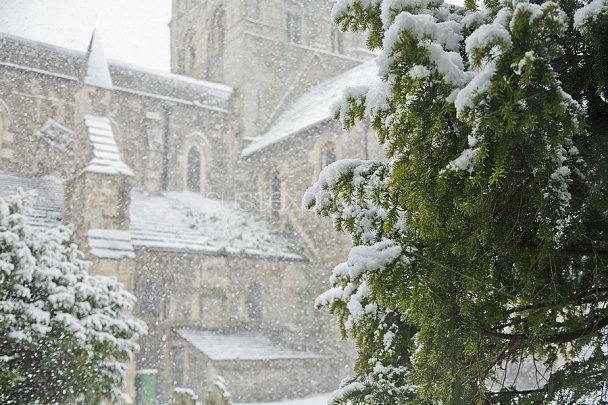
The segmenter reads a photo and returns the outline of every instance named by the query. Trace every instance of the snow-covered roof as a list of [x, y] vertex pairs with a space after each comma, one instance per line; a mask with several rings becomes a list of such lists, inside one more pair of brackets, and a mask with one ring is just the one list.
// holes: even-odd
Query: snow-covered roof
[[313, 352], [295, 350], [273, 343], [268, 337], [251, 332], [243, 332], [232, 334], [224, 334], [212, 331], [208, 331], [184, 329], [174, 331], [180, 336], [191, 344], [202, 353], [210, 359], [218, 361], [237, 360], [268, 360], [291, 359], [310, 359], [329, 358], [334, 356]]
[[[87, 235], [92, 254], [99, 257], [112, 258], [133, 257], [134, 250], [145, 249], [150, 251], [173, 252], [207, 255], [224, 255], [296, 261], [303, 260], [302, 256], [295, 251], [292, 243], [280, 235], [274, 227], [257, 214], [240, 209], [236, 203], [205, 198], [197, 194], [188, 192], [178, 192], [166, 193], [160, 196], [152, 196], [140, 191], [133, 191], [131, 195], [130, 226], [128, 231], [93, 229]], [[47, 227], [58, 226], [61, 222], [64, 191], [62, 181], [53, 177], [29, 178], [17, 175], [0, 173], [0, 197], [8, 197], [16, 193], [18, 188], [36, 191], [39, 197], [34, 207], [31, 220], [33, 225]]]
[[[126, 93], [144, 97], [150, 97], [224, 112], [228, 111], [233, 91], [231, 87], [222, 84], [199, 80], [175, 74], [145, 68], [117, 61], [109, 60], [109, 69], [114, 91]], [[0, 66], [41, 74], [54, 78], [72, 81], [78, 81], [86, 74], [86, 54], [80, 51], [61, 47], [8, 34], [0, 33]]]
[[86, 62], [86, 74], [84, 79], [84, 83], [91, 86], [99, 87], [112, 90], [113, 86], [109, 70], [108, 63], [106, 59], [101, 41], [100, 34], [94, 31], [87, 51]]
[[63, 204], [63, 196], [64, 192], [61, 180], [50, 176], [33, 178], [24, 177], [11, 174], [0, 173], [0, 197], [6, 198], [16, 194], [19, 188], [25, 191], [35, 190], [37, 194], [37, 197], [31, 212], [29, 214], [27, 220], [32, 226], [39, 227], [53, 227], [61, 224], [61, 211]]
[[166, 193], [161, 196], [153, 196], [137, 191], [132, 194], [130, 231], [133, 245], [137, 248], [156, 250], [196, 252], [206, 254], [222, 254], [242, 256], [278, 258], [288, 260], [302, 260], [301, 256], [293, 251], [288, 240], [279, 235], [272, 226], [255, 213], [242, 210], [235, 203], [205, 198], [192, 192]]
[[94, 256], [101, 258], [115, 259], [130, 258], [135, 258], [135, 254], [131, 240], [131, 236], [129, 231], [124, 231], [108, 229], [92, 229], [88, 231], [87, 237], [90, 253]]
[[133, 176], [132, 170], [121, 160], [112, 129], [110, 120], [105, 117], [89, 115], [85, 115], [84, 119], [90, 141], [93, 151], [93, 157], [85, 169], [86, 171], [114, 175], [122, 174], [128, 176]]
[[242, 151], [242, 156], [246, 157], [255, 153], [270, 145], [275, 144], [331, 118], [331, 106], [342, 97], [343, 91], [346, 87], [350, 87], [373, 84], [380, 80], [377, 75], [378, 69], [375, 60], [370, 60], [340, 75], [319, 84], [300, 97], [279, 116], [266, 133], [256, 139]]

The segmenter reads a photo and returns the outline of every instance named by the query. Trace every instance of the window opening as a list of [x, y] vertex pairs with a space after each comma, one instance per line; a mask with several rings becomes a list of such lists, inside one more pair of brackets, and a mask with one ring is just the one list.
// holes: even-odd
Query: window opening
[[247, 301], [247, 306], [249, 318], [251, 320], [258, 320], [262, 318], [262, 313], [263, 309], [262, 304], [262, 286], [258, 282], [254, 282], [248, 286]]
[[302, 44], [301, 23], [301, 18], [299, 15], [288, 13], [287, 16], [287, 35], [288, 41], [298, 44]]
[[273, 171], [271, 176], [271, 180], [270, 185], [271, 190], [270, 202], [272, 214], [277, 217], [281, 207], [281, 182], [278, 171]]
[[200, 151], [195, 147], [191, 147], [188, 153], [187, 162], [187, 190], [194, 192], [201, 192], [201, 172], [202, 160]]

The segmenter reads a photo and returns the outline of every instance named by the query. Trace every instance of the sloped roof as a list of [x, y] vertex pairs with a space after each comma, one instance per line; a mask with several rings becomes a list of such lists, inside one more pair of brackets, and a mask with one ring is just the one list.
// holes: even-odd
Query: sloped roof
[[342, 97], [343, 91], [346, 87], [372, 84], [380, 80], [377, 75], [378, 70], [375, 60], [370, 60], [342, 74], [315, 86], [299, 98], [278, 117], [267, 132], [255, 140], [242, 151], [242, 157], [247, 157], [271, 145], [275, 144], [331, 118], [331, 106]]
[[206, 356], [212, 360], [220, 361], [237, 360], [268, 360], [291, 359], [312, 359], [329, 358], [334, 356], [313, 352], [303, 351], [291, 349], [274, 343], [267, 337], [263, 335], [250, 332], [241, 332], [233, 334], [222, 334], [217, 332], [186, 329], [180, 329], [175, 331], [178, 335], [187, 341]]
[[106, 59], [101, 41], [100, 34], [96, 31], [94, 31], [87, 51], [86, 71], [86, 75], [83, 82], [88, 85], [109, 89], [113, 89], [113, 86], [107, 60]]
[[125, 231], [106, 229], [90, 229], [87, 234], [88, 242], [91, 254], [97, 257], [113, 259], [130, 258], [136, 258], [131, 239], [130, 231]]
[[[142, 96], [147, 96], [187, 103], [194, 106], [213, 109], [226, 112], [229, 108], [230, 100], [233, 92], [232, 88], [223, 84], [204, 81], [166, 72], [140, 67], [117, 61], [108, 60], [111, 79], [115, 91], [120, 91]], [[8, 34], [0, 33], [0, 66], [34, 72], [65, 80], [78, 81], [86, 75], [86, 56], [85, 52], [61, 47]]]
[[93, 151], [93, 158], [84, 170], [88, 171], [113, 175], [122, 174], [128, 176], [133, 176], [131, 169], [121, 160], [109, 118], [99, 116], [87, 115], [84, 118], [89, 138]]
[[63, 204], [63, 186], [60, 179], [49, 177], [28, 178], [11, 174], [0, 173], [0, 197], [5, 198], [17, 194], [18, 190], [28, 191], [32, 190], [36, 191], [37, 197], [31, 212], [29, 214], [27, 219], [30, 224], [35, 227], [53, 227], [61, 224], [61, 211]]
[[161, 196], [153, 196], [137, 191], [132, 194], [131, 217], [131, 233], [133, 246], [157, 250], [196, 252], [206, 254], [225, 254], [238, 256], [269, 257], [291, 260], [302, 260], [301, 256], [293, 251], [288, 240], [280, 236], [274, 228], [255, 213], [242, 210], [234, 203], [204, 198], [197, 194], [188, 192], [174, 193], [166, 193]]
[[[190, 192], [174, 193], [166, 193], [160, 196], [152, 196], [140, 191], [133, 191], [131, 196], [130, 227], [128, 231], [100, 229], [91, 229], [87, 235], [92, 255], [110, 258], [133, 257], [133, 249], [206, 255], [223, 255], [296, 261], [304, 259], [295, 251], [292, 243], [280, 235], [276, 229], [257, 214], [240, 209], [236, 203], [209, 199]], [[29, 178], [17, 175], [0, 173], [0, 197], [8, 197], [16, 193], [19, 188], [36, 191], [38, 195], [30, 220], [33, 226], [50, 227], [61, 224], [64, 190], [61, 180], [49, 177], [37, 178]]]

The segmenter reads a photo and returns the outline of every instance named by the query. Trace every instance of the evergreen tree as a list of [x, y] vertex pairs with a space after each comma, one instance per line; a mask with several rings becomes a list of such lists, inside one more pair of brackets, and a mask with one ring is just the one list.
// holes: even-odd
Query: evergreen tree
[[328, 166], [304, 196], [304, 205], [333, 219], [338, 229], [351, 233], [354, 245], [346, 262], [336, 266], [330, 280], [332, 288], [317, 298], [317, 306], [326, 306], [337, 315], [344, 335], [353, 339], [359, 349], [354, 376], [344, 381], [333, 397], [334, 403], [377, 404], [412, 403], [464, 404], [469, 403], [608, 403], [608, 57], [608, 0], [531, 3], [519, 0], [486, 0], [482, 5], [468, 0], [465, 7], [448, 6], [440, 0], [339, 0], [333, 8], [333, 19], [344, 30], [365, 31], [369, 49], [378, 51], [380, 85], [347, 89], [335, 115], [348, 130], [360, 120], [370, 120], [387, 155], [384, 161], [345, 160]]
[[77, 400], [83, 403], [98, 404], [103, 398], [115, 401], [124, 397], [120, 390], [127, 361], [137, 348], [134, 340], [146, 331], [145, 324], [129, 315], [136, 299], [124, 290], [121, 284], [111, 278], [89, 275], [87, 271], [91, 264], [82, 259], [82, 254], [70, 240], [70, 230], [65, 227], [50, 229], [32, 228], [25, 219], [33, 197], [28, 194], [22, 194], [7, 200], [0, 200], [0, 404], [26, 404], [68, 403]]

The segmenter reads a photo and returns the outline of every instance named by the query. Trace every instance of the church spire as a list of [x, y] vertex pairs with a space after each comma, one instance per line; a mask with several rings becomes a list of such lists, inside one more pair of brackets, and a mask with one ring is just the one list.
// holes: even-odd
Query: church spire
[[114, 89], [107, 61], [105, 57], [100, 36], [98, 32], [94, 31], [91, 38], [86, 57], [86, 75], [84, 79], [84, 84], [91, 86], [104, 88], [110, 90]]

